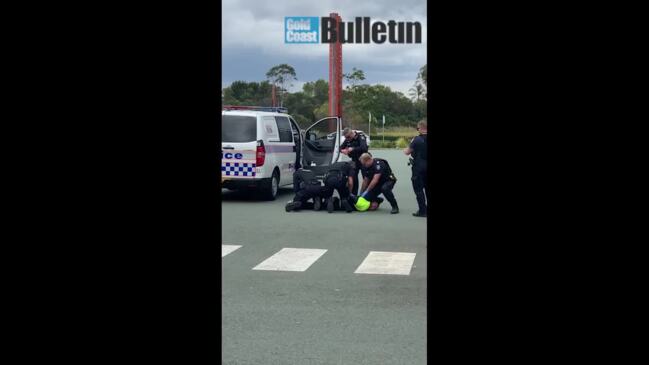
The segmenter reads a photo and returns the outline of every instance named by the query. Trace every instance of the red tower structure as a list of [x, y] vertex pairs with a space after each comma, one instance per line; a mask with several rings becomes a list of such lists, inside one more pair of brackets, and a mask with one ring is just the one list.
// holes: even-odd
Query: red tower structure
[[[342, 66], [342, 45], [340, 37], [337, 37], [336, 42], [330, 43], [329, 48], [329, 115], [341, 118], [343, 117], [342, 103], [342, 77], [343, 73]], [[330, 13], [330, 17], [336, 21], [334, 30], [338, 28], [342, 21], [341, 17], [336, 13]]]
[[275, 107], [279, 105], [277, 105], [276, 96], [276, 87], [273, 83], [271, 90], [272, 90], [271, 101], [272, 107]]

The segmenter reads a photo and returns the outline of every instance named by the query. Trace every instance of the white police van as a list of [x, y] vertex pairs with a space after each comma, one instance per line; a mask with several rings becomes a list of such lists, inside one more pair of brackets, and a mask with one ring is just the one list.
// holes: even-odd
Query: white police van
[[[273, 200], [277, 197], [279, 187], [292, 184], [294, 171], [302, 166], [315, 172], [316, 176], [322, 177], [332, 163], [339, 161], [340, 157], [339, 147], [341, 139], [342, 120], [337, 117], [330, 117], [319, 120], [303, 132], [285, 108], [238, 106], [224, 106], [222, 113], [221, 175], [222, 187], [232, 190], [243, 189], [252, 189], [259, 192], [264, 199]], [[334, 138], [327, 138], [330, 133], [334, 133]]]

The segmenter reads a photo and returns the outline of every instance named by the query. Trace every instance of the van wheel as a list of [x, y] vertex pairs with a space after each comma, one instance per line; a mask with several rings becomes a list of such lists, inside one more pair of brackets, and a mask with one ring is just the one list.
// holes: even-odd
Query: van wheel
[[276, 170], [271, 177], [264, 185], [261, 191], [262, 199], [271, 201], [275, 200], [278, 194], [279, 184], [279, 176]]

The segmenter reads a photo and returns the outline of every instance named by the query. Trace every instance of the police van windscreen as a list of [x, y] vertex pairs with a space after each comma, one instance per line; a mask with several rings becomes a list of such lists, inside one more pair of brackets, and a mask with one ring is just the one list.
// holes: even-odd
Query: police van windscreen
[[250, 142], [257, 140], [257, 118], [250, 116], [222, 115], [222, 142], [229, 142], [233, 143]]

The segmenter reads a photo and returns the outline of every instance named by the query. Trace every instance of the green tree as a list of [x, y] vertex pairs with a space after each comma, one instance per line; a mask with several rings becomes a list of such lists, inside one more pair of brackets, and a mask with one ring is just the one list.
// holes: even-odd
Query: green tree
[[320, 105], [323, 103], [328, 102], [328, 98], [329, 86], [328, 82], [322, 79], [320, 79], [313, 82], [306, 82], [303, 86], [303, 92], [307, 95], [313, 98], [316, 104]]
[[427, 99], [427, 65], [425, 65], [421, 67], [417, 77], [418, 83], [422, 86], [423, 90], [423, 94], [422, 94], [425, 99]]
[[356, 85], [358, 83], [361, 81], [365, 80], [365, 76], [363, 71], [354, 67], [353, 68], [351, 73], [345, 73], [344, 72], [343, 77], [347, 82], [351, 84], [351, 88], [353, 89]]
[[328, 100], [327, 102], [320, 105], [314, 110], [315, 119], [318, 120], [329, 116], [329, 109]]
[[318, 105], [315, 102], [314, 98], [303, 92], [298, 92], [294, 93], [290, 93], [286, 95], [286, 99], [284, 105], [288, 109], [290, 114], [295, 118], [299, 125], [303, 128], [307, 127], [313, 123], [315, 119], [315, 110]]
[[261, 83], [240, 81], [234, 81], [230, 86], [222, 89], [222, 94], [223, 104], [228, 105], [255, 105], [266, 106], [271, 104], [271, 85], [266, 81], [262, 81]]
[[412, 101], [400, 92], [396, 92], [383, 85], [358, 85], [356, 88], [344, 91], [343, 102], [345, 120], [354, 126], [362, 128], [367, 125], [367, 121], [368, 111], [377, 118], [381, 118], [382, 114], [386, 116], [386, 122], [392, 126], [405, 125], [412, 125], [416, 122], [418, 113]]
[[416, 83], [413, 88], [409, 89], [409, 96], [416, 101], [418, 101], [423, 97], [425, 90], [424, 86], [420, 83]]
[[413, 103], [413, 108], [412, 119], [416, 121], [418, 121], [426, 117], [427, 117], [427, 101], [425, 100], [420, 100]]
[[267, 79], [274, 85], [279, 86], [278, 91], [280, 98], [280, 106], [283, 106], [284, 95], [287, 91], [287, 87], [292, 87], [292, 81], [297, 80], [295, 69], [291, 66], [287, 64], [281, 64], [271, 68], [266, 74]]
[[[414, 126], [416, 122], [427, 116], [427, 102], [424, 96], [412, 99], [383, 85], [360, 84], [343, 90], [344, 125], [363, 130], [367, 129], [367, 122], [368, 112], [378, 119], [385, 114], [387, 127], [396, 126]], [[329, 116], [328, 99], [328, 83], [321, 79], [305, 83], [301, 92], [289, 93], [284, 94], [283, 106], [287, 107], [290, 113], [303, 128], [307, 127], [317, 120]], [[222, 89], [222, 100], [225, 105], [248, 105], [271, 106], [271, 85], [270, 81], [255, 82], [235, 81], [229, 86]], [[426, 75], [424, 70], [418, 79], [420, 89], [425, 86]]]
[[419, 78], [420, 77], [424, 83], [424, 86], [427, 86], [427, 65], [425, 65], [420, 68]]

